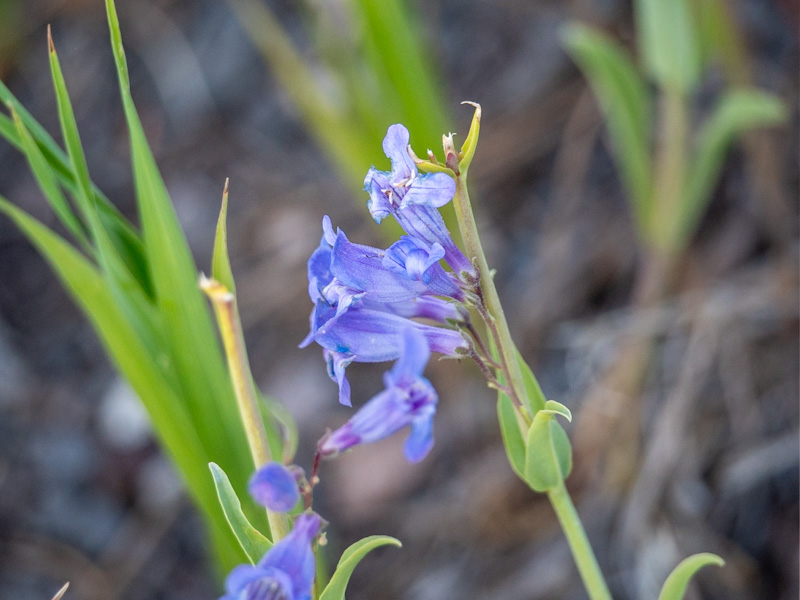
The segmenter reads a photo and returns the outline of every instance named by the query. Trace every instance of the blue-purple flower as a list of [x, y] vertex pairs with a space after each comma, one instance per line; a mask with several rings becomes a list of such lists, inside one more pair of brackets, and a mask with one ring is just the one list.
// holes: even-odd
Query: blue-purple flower
[[457, 279], [441, 267], [436, 257], [442, 254], [442, 246], [405, 237], [386, 251], [350, 242], [341, 230], [334, 232], [329, 218], [323, 219], [323, 235], [319, 246], [308, 261], [309, 294], [315, 305], [310, 316], [310, 331], [300, 347], [315, 341], [323, 347], [329, 375], [339, 386], [341, 403], [350, 406], [349, 388], [344, 369], [352, 362], [379, 362], [396, 359], [400, 354], [401, 336], [406, 329], [413, 328], [422, 334], [431, 350], [454, 357], [466, 345], [459, 331], [411, 321], [413, 317], [445, 324], [463, 320], [463, 312], [458, 305], [444, 298], [460, 303], [465, 297]]
[[271, 548], [257, 565], [241, 565], [233, 569], [226, 580], [226, 594], [219, 600], [310, 600], [315, 571], [315, 561], [312, 544], [321, 527], [321, 518], [313, 513], [302, 513], [297, 519], [291, 532]]
[[259, 469], [249, 481], [249, 491], [251, 496], [260, 504], [276, 512], [288, 512], [296, 505], [300, 497], [299, 487], [295, 475], [285, 466], [276, 462], [270, 462]]
[[368, 207], [373, 218], [379, 223], [391, 214], [408, 234], [432, 247], [438, 243], [444, 251], [444, 259], [457, 275], [463, 272], [474, 273], [474, 268], [469, 260], [456, 245], [445, 225], [442, 217], [437, 209], [453, 199], [456, 189], [455, 181], [445, 173], [434, 173], [420, 174], [409, 152], [410, 133], [402, 124], [396, 124], [389, 127], [383, 142], [384, 152], [391, 162], [392, 167], [390, 172], [379, 171], [373, 167], [367, 172], [363, 187], [370, 195]]
[[356, 445], [374, 442], [385, 438], [404, 427], [411, 426], [411, 432], [404, 446], [405, 456], [411, 462], [420, 461], [427, 455], [433, 444], [433, 423], [438, 397], [430, 383], [422, 374], [430, 356], [430, 349], [424, 336], [417, 330], [410, 328], [403, 331], [400, 357], [392, 369], [384, 375], [385, 389], [361, 407], [346, 424], [332, 432], [320, 441], [319, 452], [324, 457], [333, 456]]

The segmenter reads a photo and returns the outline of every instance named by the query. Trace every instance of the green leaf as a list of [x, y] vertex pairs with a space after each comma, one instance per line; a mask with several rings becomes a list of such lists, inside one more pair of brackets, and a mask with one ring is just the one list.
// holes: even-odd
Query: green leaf
[[682, 600], [691, 579], [698, 570], [705, 566], [709, 565], [724, 566], [724, 560], [715, 554], [709, 553], [700, 553], [689, 557], [680, 562], [668, 577], [659, 595], [658, 600]]
[[570, 422], [572, 421], [572, 416], [571, 412], [567, 407], [560, 403], [556, 401], [552, 400], [548, 400], [545, 404], [544, 411], [549, 414], [562, 416]]
[[91, 247], [80, 222], [74, 214], [67, 200], [62, 193], [56, 177], [43, 155], [12, 105], [9, 105], [19, 138], [21, 148], [25, 155], [31, 170], [40, 188], [56, 214], [64, 225], [81, 244], [84, 249], [91, 252]]
[[526, 395], [534, 414], [544, 408], [546, 404], [546, 399], [537, 380], [530, 367], [524, 360], [517, 349], [517, 356], [522, 374]]
[[525, 480], [525, 463], [526, 455], [525, 442], [522, 432], [523, 423], [510, 398], [504, 392], [499, 392], [497, 405], [498, 417], [502, 437], [509, 463], [514, 471], [521, 479]]
[[668, 88], [686, 95], [696, 86], [700, 78], [702, 62], [701, 47], [696, 34], [696, 25], [688, 0], [636, 0], [635, 7], [637, 23], [637, 39], [640, 45], [640, 53], [646, 69], [656, 82], [663, 88]]
[[353, 571], [366, 554], [376, 548], [386, 545], [391, 545], [402, 548], [401, 542], [393, 537], [376, 535], [365, 538], [353, 544], [344, 552], [330, 581], [321, 594], [319, 600], [344, 600], [346, 589]]
[[646, 232], [652, 210], [652, 164], [650, 144], [652, 108], [652, 100], [645, 84], [626, 51], [606, 35], [579, 24], [571, 24], [565, 29], [563, 37], [565, 46], [588, 80], [604, 112], [620, 172], [630, 198], [637, 225], [641, 232]]
[[572, 466], [572, 452], [567, 434], [552, 414], [544, 410], [537, 413], [528, 432], [526, 443], [525, 480], [534, 491], [545, 492], [558, 486], [568, 476]]
[[480, 105], [472, 102], [462, 102], [462, 104], [468, 104], [476, 107], [468, 134], [462, 146], [460, 153], [459, 168], [463, 174], [467, 171], [473, 159], [477, 146], [480, 131], [481, 109]]
[[211, 271], [212, 277], [224, 286], [230, 292], [235, 296], [236, 295], [235, 284], [230, 262], [227, 240], [227, 219], [228, 197], [228, 186], [229, 182], [226, 178], [222, 199], [222, 202], [217, 224], [213, 250]]
[[[75, 302], [84, 312], [114, 363], [129, 382], [148, 410], [161, 443], [176, 465], [196, 502], [211, 519], [218, 510], [216, 495], [205, 470], [208, 459], [186, 411], [170, 382], [164, 377], [156, 356], [142, 344], [122, 313], [104, 278], [90, 262], [59, 236], [0, 196], [0, 211], [11, 218], [47, 261]], [[226, 546], [221, 546], [220, 550], [229, 562], [236, 564]], [[219, 536], [219, 528], [215, 526], [215, 536], [222, 543], [223, 538]]]
[[[134, 229], [108, 200], [96, 186], [91, 185], [100, 220], [110, 237], [114, 248], [135, 277], [148, 297], [152, 298], [152, 287], [149, 279], [142, 241]], [[79, 193], [77, 181], [70, 164], [70, 159], [58, 146], [47, 132], [19, 102], [0, 80], [0, 100], [13, 108], [39, 147], [44, 157], [65, 190], [74, 196]], [[22, 144], [15, 129], [9, 130], [4, 120], [0, 118], [0, 134], [16, 147], [22, 149]]]
[[197, 270], [184, 235], [148, 143], [131, 95], [127, 68], [116, 9], [113, 0], [106, 0], [111, 40], [125, 116], [129, 131], [134, 182], [146, 253], [156, 299], [169, 347], [169, 355], [190, 414], [200, 437], [206, 445], [209, 458], [222, 465], [234, 483], [235, 489], [244, 490], [252, 465], [242, 425], [235, 410], [235, 400], [229, 377], [208, 308], [197, 284]]
[[702, 128], [698, 140], [696, 152], [688, 178], [687, 185], [679, 213], [680, 217], [674, 236], [678, 240], [686, 240], [695, 230], [707, 206], [724, 161], [726, 152], [737, 136], [749, 129], [775, 125], [785, 122], [787, 118], [787, 109], [783, 102], [775, 96], [756, 90], [741, 89], [729, 92], [720, 100], [713, 114]]
[[216, 463], [210, 461], [209, 466], [216, 489], [220, 505], [233, 533], [252, 564], [256, 564], [272, 546], [271, 541], [255, 528], [249, 521], [242, 510], [241, 503], [233, 488], [227, 475]]

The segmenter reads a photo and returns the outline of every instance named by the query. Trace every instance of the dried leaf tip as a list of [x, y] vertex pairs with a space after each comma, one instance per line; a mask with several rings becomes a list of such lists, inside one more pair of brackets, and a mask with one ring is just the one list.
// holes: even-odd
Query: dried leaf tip
[[70, 583], [68, 582], [67, 581], [53, 597], [52, 600], [61, 600], [69, 587]]
[[48, 47], [49, 51], [51, 54], [55, 54], [55, 49], [51, 30], [51, 26], [48, 22], [47, 29], [47, 33]]

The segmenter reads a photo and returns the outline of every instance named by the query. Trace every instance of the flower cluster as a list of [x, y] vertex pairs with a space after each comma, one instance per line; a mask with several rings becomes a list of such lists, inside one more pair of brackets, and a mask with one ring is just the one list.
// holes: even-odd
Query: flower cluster
[[393, 167], [389, 173], [370, 168], [363, 185], [369, 194], [368, 209], [378, 223], [391, 214], [407, 234], [385, 250], [350, 242], [341, 229], [335, 231], [328, 216], [324, 217], [321, 243], [308, 261], [309, 294], [314, 305], [310, 319], [310, 332], [300, 347], [316, 342], [322, 347], [330, 378], [339, 384], [339, 402], [350, 407], [350, 386], [344, 371], [351, 362], [379, 362], [400, 359], [385, 378], [386, 389], [364, 405], [346, 425], [322, 439], [319, 447], [321, 456], [332, 456], [355, 445], [380, 440], [408, 424], [413, 428], [405, 449], [409, 461], [421, 460], [432, 446], [432, 420], [437, 400], [436, 393], [422, 373], [432, 351], [448, 356], [462, 356], [469, 351], [469, 340], [451, 325], [465, 324], [468, 314], [464, 307], [475, 272], [471, 263], [454, 242], [438, 209], [454, 198], [456, 182], [446, 173], [420, 173], [410, 152], [408, 129], [399, 124], [390, 126], [382, 146]]

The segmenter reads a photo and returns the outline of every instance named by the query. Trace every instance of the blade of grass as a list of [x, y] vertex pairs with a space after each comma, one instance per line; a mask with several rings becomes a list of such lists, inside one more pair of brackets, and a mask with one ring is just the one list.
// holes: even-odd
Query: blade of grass
[[[200, 438], [206, 446], [208, 458], [219, 464], [229, 475], [239, 495], [245, 497], [246, 483], [251, 470], [248, 450], [242, 425], [233, 409], [235, 402], [229, 378], [208, 309], [197, 285], [197, 270], [166, 189], [148, 144], [131, 95], [127, 68], [114, 1], [106, 0], [112, 49], [116, 64], [122, 101], [129, 132], [136, 194], [146, 251], [157, 302], [169, 343], [171, 356], [188, 410]], [[263, 514], [257, 515], [253, 503], [249, 502], [250, 518], [265, 521]]]
[[[208, 459], [187, 412], [175, 390], [164, 377], [162, 368], [146, 346], [142, 344], [122, 313], [102, 274], [82, 255], [59, 236], [0, 196], [0, 210], [13, 220], [44, 257], [78, 306], [83, 310], [114, 363], [143, 401], [151, 417], [162, 445], [178, 467], [194, 499], [210, 519], [221, 519], [215, 490], [206, 473]], [[240, 556], [234, 545], [235, 541], [229, 533], [226, 547], [221, 547], [226, 563], [235, 565]], [[224, 532], [228, 526], [223, 520], [215, 524], [215, 528]]]

